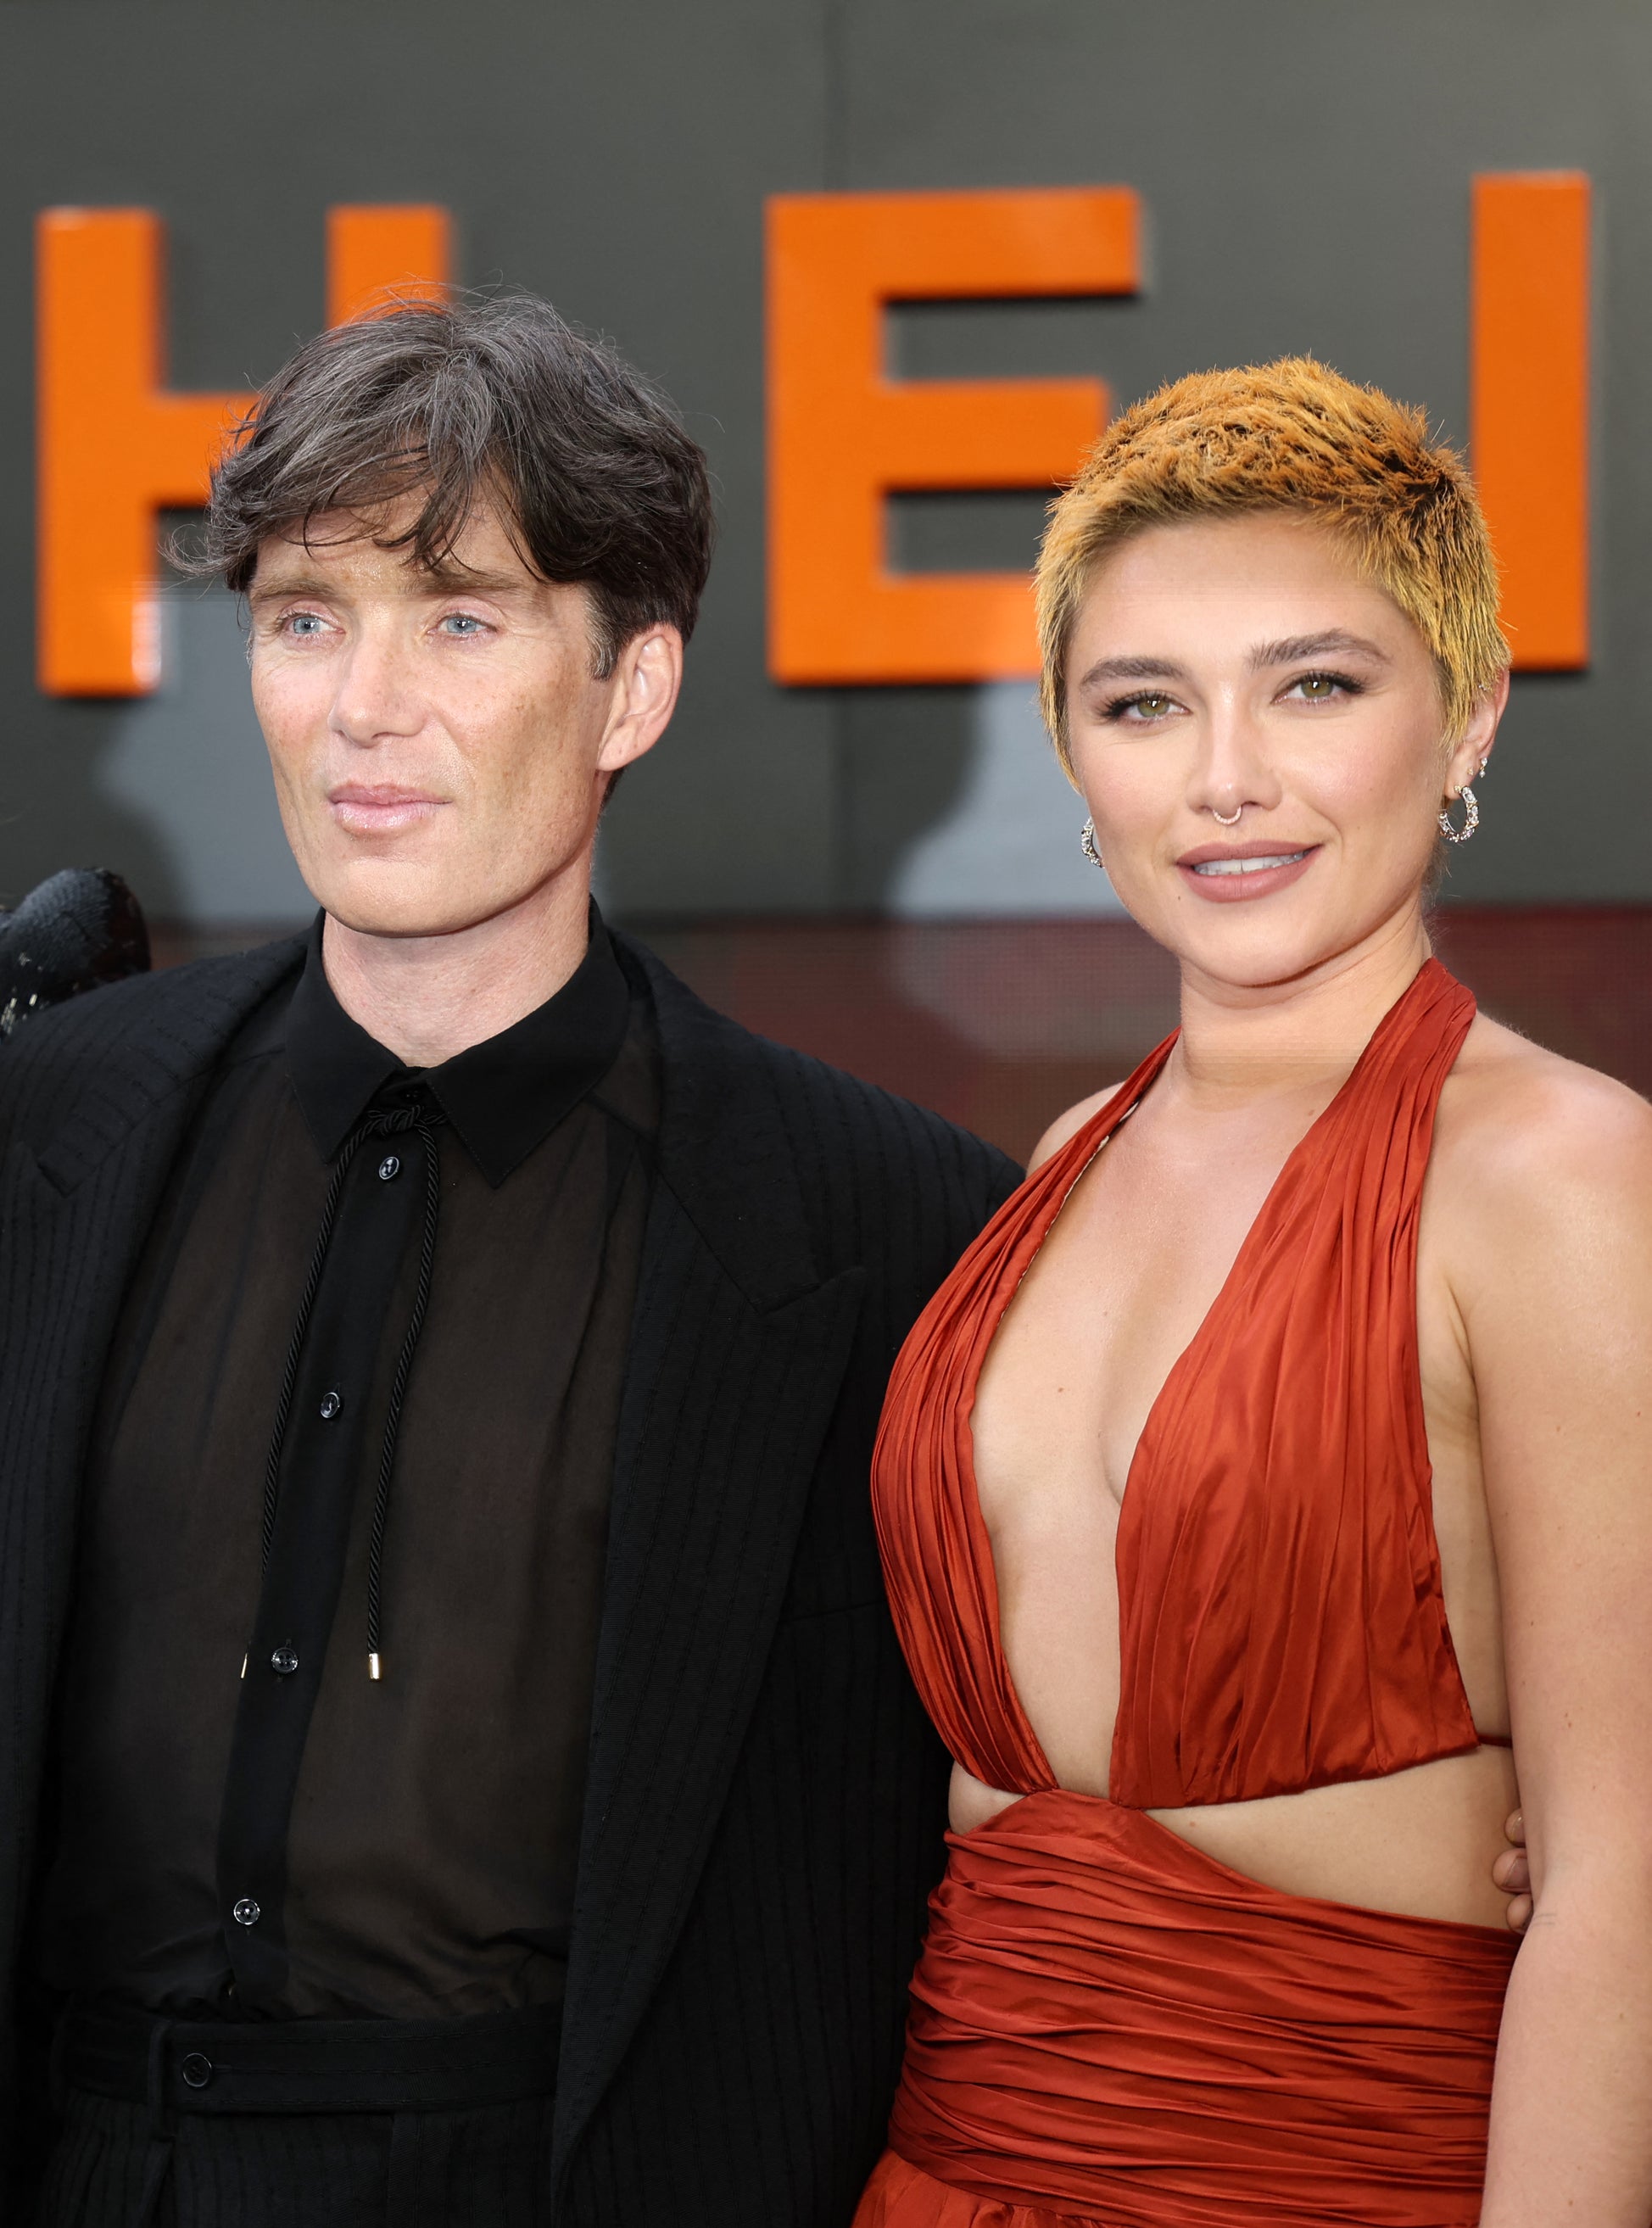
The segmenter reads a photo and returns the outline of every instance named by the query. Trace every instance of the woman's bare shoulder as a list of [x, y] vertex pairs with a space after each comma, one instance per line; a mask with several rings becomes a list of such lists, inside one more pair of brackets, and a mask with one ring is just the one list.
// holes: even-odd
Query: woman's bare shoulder
[[1039, 1139], [1027, 1164], [1029, 1175], [1070, 1141], [1117, 1093], [1120, 1085], [1115, 1082], [1093, 1093], [1064, 1111]]
[[1476, 1018], [1440, 1099], [1435, 1143], [1436, 1171], [1468, 1213], [1508, 1229], [1508, 1222], [1551, 1234], [1580, 1213], [1627, 1213], [1640, 1224], [1652, 1209], [1652, 1104], [1616, 1079], [1563, 1057], [1482, 1015]]

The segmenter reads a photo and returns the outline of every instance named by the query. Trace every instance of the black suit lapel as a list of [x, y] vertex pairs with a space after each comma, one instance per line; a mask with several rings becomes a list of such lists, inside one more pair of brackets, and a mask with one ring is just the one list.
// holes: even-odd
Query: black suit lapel
[[586, 1813], [564, 2028], [555, 2139], [559, 2172], [618, 2063], [670, 1956], [714, 1833], [767, 1660], [811, 1477], [836, 1401], [859, 1315], [862, 1276], [857, 1268], [823, 1278], [808, 1234], [790, 1144], [759, 1052], [650, 962], [663, 1041], [665, 1092], [658, 1168], [645, 1245], [618, 1440]]

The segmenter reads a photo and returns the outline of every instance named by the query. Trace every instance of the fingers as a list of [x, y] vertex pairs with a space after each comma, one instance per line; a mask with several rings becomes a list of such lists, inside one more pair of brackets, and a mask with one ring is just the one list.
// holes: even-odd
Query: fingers
[[1529, 1895], [1531, 1885], [1529, 1861], [1526, 1852], [1519, 1847], [1505, 1852], [1496, 1859], [1492, 1868], [1492, 1877], [1496, 1885], [1507, 1894], [1523, 1897]]
[[1509, 1930], [1520, 1935], [1527, 1930], [1534, 1911], [1529, 1862], [1525, 1846], [1525, 1831], [1522, 1810], [1515, 1809], [1505, 1821], [1504, 1833], [1512, 1847], [1495, 1860], [1491, 1872], [1495, 1884], [1511, 1898], [1505, 1916]]

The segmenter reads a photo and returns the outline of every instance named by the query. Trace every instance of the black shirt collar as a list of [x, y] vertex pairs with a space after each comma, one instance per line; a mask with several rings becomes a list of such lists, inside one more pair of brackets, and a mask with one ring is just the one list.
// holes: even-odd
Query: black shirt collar
[[372, 1102], [388, 1086], [418, 1085], [432, 1094], [483, 1175], [496, 1188], [603, 1079], [619, 1053], [630, 1024], [630, 991], [608, 933], [593, 903], [586, 957], [567, 983], [545, 1003], [505, 1030], [429, 1070], [409, 1069], [343, 1011], [326, 978], [322, 956], [323, 915], [319, 914], [309, 937], [304, 966], [293, 994], [286, 1025], [286, 1063], [306, 1124], [324, 1157], [332, 1158]]

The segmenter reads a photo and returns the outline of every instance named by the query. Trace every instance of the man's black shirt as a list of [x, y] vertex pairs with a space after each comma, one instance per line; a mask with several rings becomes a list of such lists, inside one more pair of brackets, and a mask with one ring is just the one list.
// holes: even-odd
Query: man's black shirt
[[[42, 1972], [54, 1988], [195, 2015], [418, 2018], [501, 2010], [560, 1997], [573, 1902], [616, 1423], [648, 1200], [647, 1143], [658, 1123], [657, 1060], [645, 996], [630, 990], [605, 931], [595, 920], [586, 959], [560, 993], [511, 1028], [431, 1071], [407, 1071], [343, 1013], [325, 981], [317, 928], [302, 974], [245, 1026], [212, 1078], [125, 1303], [99, 1407], [60, 1717], [58, 1812], [42, 1909]], [[372, 1568], [376, 1565], [381, 1676], [369, 1676]]]

